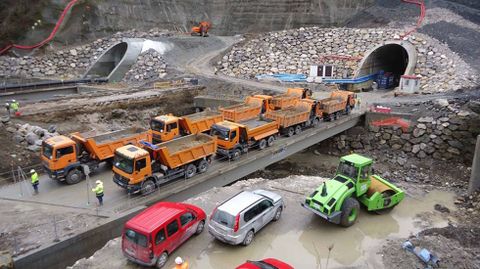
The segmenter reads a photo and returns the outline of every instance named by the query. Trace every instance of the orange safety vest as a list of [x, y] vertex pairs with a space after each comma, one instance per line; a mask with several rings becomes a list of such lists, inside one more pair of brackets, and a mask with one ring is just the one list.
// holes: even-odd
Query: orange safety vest
[[176, 265], [173, 269], [187, 269], [189, 268], [188, 264], [189, 263], [185, 261], [184, 263], [180, 265]]

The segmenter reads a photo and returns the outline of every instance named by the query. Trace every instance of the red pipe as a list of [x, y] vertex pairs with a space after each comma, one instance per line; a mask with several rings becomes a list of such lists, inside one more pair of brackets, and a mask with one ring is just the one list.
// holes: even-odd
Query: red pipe
[[419, 5], [420, 7], [420, 17], [418, 18], [416, 26], [411, 29], [399, 37], [402, 39], [418, 29], [421, 25], [425, 17], [426, 13], [425, 5], [423, 1], [419, 0], [402, 0], [402, 1], [407, 3]]
[[1, 55], [13, 48], [24, 50], [31, 50], [42, 46], [46, 44], [52, 40], [55, 36], [61, 25], [62, 25], [63, 21], [67, 14], [76, 3], [79, 0], [73, 0], [68, 3], [68, 4], [63, 11], [54, 28], [50, 34], [46, 39], [42, 41], [37, 44], [29, 46], [13, 44], [11, 44], [0, 50], [0, 55]]

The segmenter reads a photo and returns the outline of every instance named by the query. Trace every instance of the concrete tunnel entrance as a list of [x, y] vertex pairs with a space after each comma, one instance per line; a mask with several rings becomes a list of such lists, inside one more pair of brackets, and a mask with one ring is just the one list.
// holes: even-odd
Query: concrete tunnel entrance
[[136, 61], [137, 57], [141, 53], [143, 45], [143, 39], [131, 39], [116, 44], [106, 50], [88, 70], [83, 77], [88, 79], [97, 78], [105, 78], [112, 82], [116, 82], [121, 81], [126, 73]]
[[379, 45], [367, 52], [360, 63], [355, 75], [355, 78], [367, 76], [372, 74], [376, 74], [381, 71], [391, 73], [395, 78], [393, 87], [397, 87], [401, 76], [404, 75], [413, 75], [417, 58], [417, 54], [415, 49], [409, 42], [395, 41], [390, 41]]

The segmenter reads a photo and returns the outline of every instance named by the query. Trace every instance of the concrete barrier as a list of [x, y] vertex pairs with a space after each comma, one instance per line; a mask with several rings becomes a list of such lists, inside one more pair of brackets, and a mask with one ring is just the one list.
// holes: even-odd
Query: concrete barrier
[[146, 207], [145, 206], [134, 208], [99, 226], [56, 243], [42, 247], [34, 252], [30, 253], [14, 258], [14, 269], [46, 268], [51, 269], [62, 268], [72, 265], [78, 260], [82, 258], [91, 256], [97, 250], [102, 247], [110, 240], [121, 235], [124, 223]]

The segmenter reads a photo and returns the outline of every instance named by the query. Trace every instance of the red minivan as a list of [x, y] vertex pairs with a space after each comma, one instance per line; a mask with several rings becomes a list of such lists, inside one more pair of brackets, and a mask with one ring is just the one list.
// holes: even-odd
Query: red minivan
[[206, 214], [201, 208], [189, 204], [168, 202], [159, 202], [143, 211], [128, 221], [125, 225], [122, 237], [122, 250], [124, 254], [129, 260], [142, 265], [151, 266], [155, 265], [159, 268], [163, 266], [172, 252], [194, 234], [200, 234], [204, 229]]

